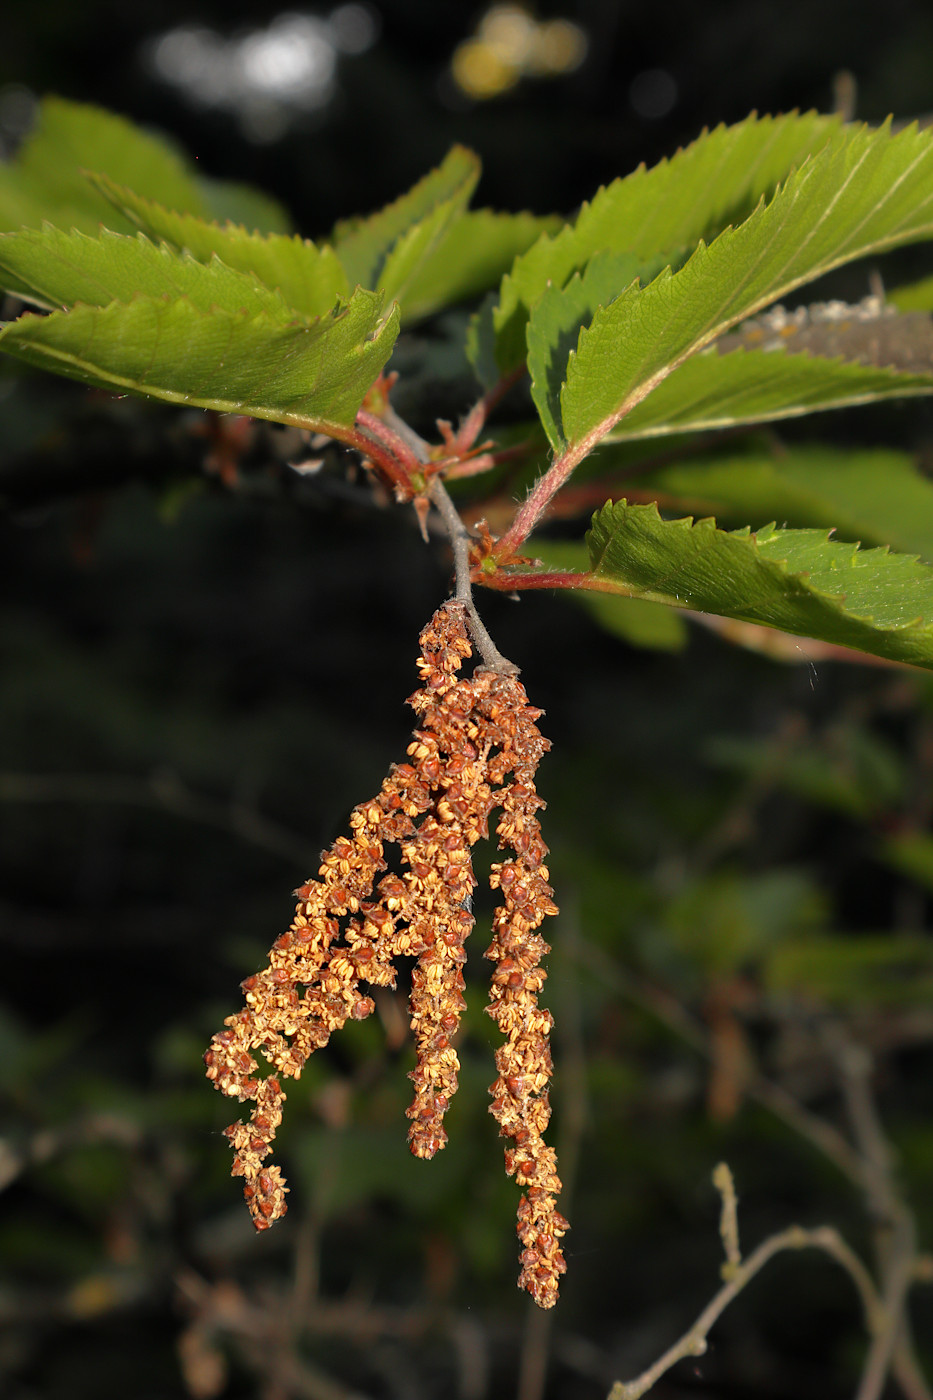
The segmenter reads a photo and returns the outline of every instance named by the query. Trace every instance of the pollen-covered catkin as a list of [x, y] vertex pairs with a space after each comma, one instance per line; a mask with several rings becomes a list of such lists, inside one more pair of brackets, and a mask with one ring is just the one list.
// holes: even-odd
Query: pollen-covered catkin
[[473, 713], [480, 695], [488, 691], [489, 679], [485, 676], [453, 684], [424, 717], [425, 730], [417, 736], [418, 753], [424, 748], [436, 782], [437, 795], [433, 811], [402, 848], [409, 899], [410, 930], [420, 950], [412, 977], [411, 1024], [415, 1039], [416, 1065], [410, 1076], [416, 1092], [406, 1115], [412, 1120], [408, 1138], [413, 1154], [431, 1159], [448, 1140], [442, 1121], [458, 1085], [459, 1061], [453, 1042], [463, 1009], [465, 942], [473, 928], [472, 895], [475, 884], [470, 848], [488, 831], [488, 818], [494, 799], [485, 772], [485, 757], [477, 748]]
[[[471, 652], [463, 604], [453, 601], [440, 608], [420, 635], [419, 688], [409, 701], [419, 720], [404, 762], [393, 766], [376, 796], [350, 814], [350, 832], [322, 855], [318, 875], [296, 890], [299, 901], [292, 925], [273, 945], [267, 968], [242, 982], [246, 1005], [215, 1035], [205, 1056], [208, 1077], [223, 1094], [255, 1104], [249, 1118], [225, 1130], [235, 1152], [232, 1174], [244, 1177], [244, 1192], [255, 1226], [263, 1230], [285, 1213], [287, 1190], [279, 1168], [265, 1163], [282, 1116], [282, 1078], [298, 1078], [309, 1055], [350, 1019], [364, 1019], [375, 1007], [359, 984], [394, 986], [397, 957], [415, 956], [410, 1005], [416, 1055], [408, 1141], [415, 1156], [430, 1158], [448, 1141], [442, 1121], [458, 1085], [459, 1061], [453, 1042], [463, 1009], [465, 944], [472, 929], [473, 845], [488, 834], [490, 813], [500, 807], [499, 845], [515, 857], [493, 865], [491, 881], [504, 897], [494, 919], [492, 1002], [488, 1008], [504, 1034], [492, 1107], [503, 1135], [516, 1145], [506, 1153], [506, 1168], [527, 1188], [519, 1207], [519, 1234], [523, 1243], [521, 1284], [543, 1308], [553, 1306], [564, 1262], [557, 1243], [568, 1226], [553, 1204], [560, 1187], [554, 1154], [542, 1141], [548, 1118], [550, 1014], [536, 1005], [545, 974], [538, 964], [549, 947], [536, 931], [545, 915], [556, 913], [547, 881], [534, 781], [537, 762], [549, 746], [533, 723], [538, 717], [516, 677], [481, 667], [469, 678], [458, 674]], [[400, 851], [400, 874], [388, 873], [384, 848], [391, 843]], [[257, 1049], [273, 1072], [260, 1078]]]
[[500, 849], [511, 849], [514, 858], [492, 864], [490, 883], [501, 891], [502, 902], [493, 915], [493, 940], [485, 955], [495, 962], [488, 1011], [506, 1038], [496, 1052], [497, 1078], [489, 1089], [494, 1099], [490, 1109], [500, 1126], [500, 1134], [515, 1145], [506, 1151], [506, 1170], [526, 1189], [518, 1209], [518, 1233], [522, 1244], [520, 1284], [542, 1308], [556, 1303], [559, 1279], [566, 1267], [559, 1245], [569, 1225], [555, 1207], [561, 1187], [554, 1150], [542, 1138], [550, 1117], [548, 1090], [552, 1068], [549, 1037], [553, 1022], [550, 1012], [539, 1007], [537, 999], [547, 975], [539, 963], [550, 947], [536, 931], [546, 916], [557, 914], [544, 860], [547, 853], [535, 812], [545, 805], [534, 790], [537, 764], [550, 745], [534, 724], [541, 712], [528, 705], [524, 688], [514, 676], [499, 676], [487, 709], [489, 727], [500, 747], [489, 766], [491, 778], [500, 784], [513, 775], [497, 799], [502, 809], [497, 828]]

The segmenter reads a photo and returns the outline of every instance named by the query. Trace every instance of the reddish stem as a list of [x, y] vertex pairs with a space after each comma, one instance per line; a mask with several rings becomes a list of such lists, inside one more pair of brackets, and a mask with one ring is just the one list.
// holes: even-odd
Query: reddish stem
[[566, 481], [580, 461], [590, 452], [591, 443], [586, 439], [570, 446], [558, 456], [544, 474], [537, 481], [506, 532], [497, 542], [492, 558], [505, 559], [517, 553], [520, 547], [529, 536], [555, 494]]
[[[500, 571], [490, 574], [484, 574], [481, 570], [474, 574], [475, 581], [486, 587], [508, 592], [532, 589], [593, 587], [590, 574], [570, 571], [544, 571], [524, 573], [509, 573]], [[614, 584], [611, 591], [622, 592]]]
[[397, 464], [402, 466], [408, 475], [421, 472], [423, 467], [410, 445], [381, 418], [361, 408], [357, 414], [357, 423], [395, 458]]
[[489, 415], [505, 395], [526, 373], [526, 367], [522, 365], [501, 379], [477, 401], [461, 423], [456, 434], [451, 443], [451, 455], [463, 454], [471, 448], [482, 430]]
[[497, 463], [495, 454], [485, 452], [462, 461], [456, 461], [449, 467], [445, 467], [443, 463], [439, 464], [439, 473], [445, 481], [464, 479], [481, 474], [491, 469]]
[[715, 514], [717, 507], [716, 503], [704, 500], [701, 496], [691, 497], [686, 492], [672, 493], [653, 489], [647, 490], [632, 486], [629, 481], [605, 478], [563, 489], [552, 509], [551, 519], [562, 519], [577, 516], [582, 512], [597, 509], [609, 501], [624, 499], [631, 503], [657, 504], [659, 508], [675, 510], [680, 509], [692, 513]]
[[328, 425], [328, 436], [359, 452], [362, 457], [367, 458], [377, 465], [393, 484], [408, 494], [412, 490], [408, 471], [398, 460], [394, 453], [383, 446], [368, 434], [352, 427]]
[[532, 447], [531, 442], [522, 442], [509, 447], [483, 453], [479, 456], [452, 462], [451, 466], [443, 465], [443, 475], [445, 480], [454, 480], [479, 474], [502, 464], [512, 462], [519, 463], [527, 457]]

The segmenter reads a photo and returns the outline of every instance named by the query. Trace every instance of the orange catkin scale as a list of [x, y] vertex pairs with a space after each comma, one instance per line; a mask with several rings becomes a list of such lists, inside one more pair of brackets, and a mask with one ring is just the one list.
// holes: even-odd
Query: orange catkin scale
[[[214, 1036], [204, 1058], [208, 1077], [224, 1095], [254, 1104], [249, 1118], [225, 1129], [234, 1151], [233, 1175], [244, 1177], [244, 1196], [257, 1230], [265, 1230], [286, 1212], [286, 1186], [279, 1167], [266, 1162], [283, 1113], [282, 1078], [298, 1078], [309, 1055], [350, 1019], [364, 1019], [375, 1007], [359, 984], [395, 986], [395, 959], [415, 956], [410, 1005], [416, 1055], [409, 1134], [412, 1153], [429, 1159], [448, 1142], [443, 1120], [458, 1085], [459, 1060], [454, 1045], [463, 1007], [465, 944], [472, 929], [473, 845], [489, 835], [489, 816], [498, 808], [497, 842], [506, 857], [492, 866], [490, 884], [502, 894], [487, 955], [494, 963], [489, 1011], [503, 1035], [490, 1109], [513, 1148], [506, 1150], [506, 1168], [525, 1189], [518, 1209], [521, 1272], [519, 1282], [544, 1309], [553, 1306], [565, 1264], [558, 1244], [568, 1225], [555, 1208], [560, 1187], [554, 1151], [542, 1139], [549, 1117], [551, 1014], [536, 1003], [546, 975], [539, 963], [550, 948], [536, 930], [555, 912], [537, 813], [544, 805], [535, 792], [536, 767], [549, 745], [534, 724], [538, 717], [517, 677], [482, 668], [462, 678], [462, 663], [471, 656], [463, 605], [452, 601], [439, 609], [420, 636], [419, 688], [409, 700], [419, 721], [403, 763], [392, 766], [377, 796], [353, 809], [349, 836], [340, 836], [322, 856], [318, 874], [295, 891], [299, 902], [290, 929], [273, 943], [266, 969], [243, 980], [245, 1006]], [[388, 874], [384, 851], [390, 842], [400, 849], [401, 875]], [[261, 1079], [255, 1051], [272, 1067], [273, 1073]]]

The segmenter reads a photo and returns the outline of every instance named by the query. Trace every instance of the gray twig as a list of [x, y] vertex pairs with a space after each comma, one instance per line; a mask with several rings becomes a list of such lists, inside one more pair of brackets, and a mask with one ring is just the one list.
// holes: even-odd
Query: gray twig
[[764, 1240], [744, 1263], [738, 1267], [684, 1335], [651, 1366], [632, 1382], [616, 1382], [609, 1393], [609, 1400], [639, 1400], [669, 1370], [679, 1361], [688, 1357], [703, 1355], [707, 1349], [709, 1333], [721, 1314], [764, 1266], [777, 1254], [791, 1249], [816, 1248], [829, 1255], [848, 1273], [860, 1295], [868, 1329], [873, 1334], [880, 1328], [883, 1312], [882, 1304], [870, 1275], [860, 1260], [833, 1227], [823, 1226], [808, 1230], [794, 1225]]
[[487, 667], [502, 674], [519, 675], [519, 668], [500, 653], [479, 616], [473, 600], [470, 573], [470, 548], [472, 539], [440, 477], [436, 477], [428, 488], [427, 495], [441, 516], [450, 540], [455, 562], [455, 600], [465, 608], [472, 637]]
[[825, 1032], [839, 1070], [843, 1096], [854, 1137], [864, 1166], [864, 1187], [870, 1214], [874, 1222], [874, 1241], [886, 1323], [873, 1336], [855, 1400], [879, 1400], [889, 1373], [893, 1374], [909, 1400], [932, 1400], [930, 1389], [916, 1362], [907, 1309], [908, 1294], [917, 1276], [918, 1257], [915, 1220], [896, 1186], [893, 1156], [871, 1092], [872, 1059], [867, 1050], [851, 1041], [840, 1026], [834, 1024]]

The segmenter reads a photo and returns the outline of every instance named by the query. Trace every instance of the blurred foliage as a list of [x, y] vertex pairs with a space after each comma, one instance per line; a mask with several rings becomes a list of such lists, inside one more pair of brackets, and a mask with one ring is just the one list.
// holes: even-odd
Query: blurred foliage
[[[539, 772], [559, 905], [544, 1001], [555, 1011], [555, 1138], [567, 1187], [569, 1270], [547, 1342], [515, 1287], [514, 1186], [505, 1176], [485, 1088], [494, 1076], [482, 949], [492, 901], [479, 899], [449, 1148], [428, 1164], [405, 1151], [409, 1066], [405, 990], [380, 996], [376, 1018], [345, 1030], [292, 1087], [280, 1147], [292, 1190], [290, 1215], [261, 1239], [252, 1231], [220, 1132], [232, 1113], [204, 1081], [201, 1052], [292, 913], [291, 891], [408, 741], [417, 632], [447, 588], [448, 558], [359, 483], [342, 457], [304, 476], [286, 466], [308, 450], [290, 435], [258, 427], [236, 444], [196, 415], [123, 402], [2, 368], [0, 576], [0, 935], [4, 960], [0, 1053], [0, 1389], [13, 1400], [160, 1400], [164, 1397], [482, 1397], [513, 1393], [547, 1353], [547, 1396], [592, 1400], [657, 1357], [717, 1289], [721, 1256], [711, 1170], [724, 1157], [736, 1173], [745, 1246], [790, 1222], [835, 1223], [868, 1259], [872, 1232], [861, 1191], [776, 1106], [770, 1086], [846, 1133], [833, 1036], [843, 1032], [874, 1056], [879, 1106], [922, 1243], [933, 1241], [933, 1020], [929, 920], [933, 873], [933, 686], [913, 672], [824, 662], [783, 666], [678, 625], [661, 650], [635, 650], [640, 620], [613, 601], [613, 622], [560, 597], [481, 598], [481, 611], [502, 650], [516, 659], [554, 747]], [[665, 38], [653, 13], [600, 4], [538, 8], [590, 26], [592, 63], [574, 76], [470, 111], [443, 106], [435, 94], [444, 65], [472, 22], [450, 8], [408, 0], [384, 12], [384, 38], [353, 75], [324, 140], [299, 131], [272, 149], [246, 149], [215, 112], [174, 112], [132, 58], [140, 33], [188, 16], [187, 6], [39, 5], [7, 15], [0, 75], [160, 121], [217, 173], [263, 184], [317, 233], [341, 213], [393, 196], [459, 138], [483, 155], [483, 200], [506, 207], [569, 208], [600, 181], [751, 107], [827, 106], [833, 72], [854, 68], [864, 117], [928, 106], [930, 17], [897, 0], [878, 18], [836, 5], [669, 7]], [[708, 1356], [676, 1370], [657, 1395], [850, 1397], [865, 1349], [850, 1281], [817, 1256], [779, 1259], [720, 1321]], [[449, 373], [456, 333], [418, 330], [400, 346], [415, 407], [445, 381], [444, 415], [462, 411], [471, 387]], [[931, 410], [914, 406], [834, 419], [836, 444], [892, 442], [927, 461]], [[666, 121], [637, 121], [623, 99], [632, 77], [663, 61], [675, 72], [682, 99]], [[933, 1297], [918, 1287], [913, 1315], [923, 1365], [933, 1374]], [[358, 199], [360, 159], [378, 128], [381, 155]], [[218, 25], [255, 17], [241, 4], [215, 15]]]
[[[282, 500], [245, 473], [239, 491], [212, 484], [165, 514], [165, 492], [144, 487], [21, 513], [5, 529], [4, 684], [0, 693], [0, 871], [10, 1004], [0, 1025], [4, 1198], [0, 1242], [8, 1283], [0, 1364], [14, 1396], [177, 1393], [179, 1364], [191, 1394], [250, 1395], [273, 1349], [281, 1394], [305, 1394], [318, 1382], [389, 1396], [405, 1373], [415, 1394], [493, 1392], [513, 1384], [527, 1307], [514, 1290], [514, 1187], [505, 1177], [485, 1090], [494, 1072], [480, 953], [491, 900], [479, 900], [459, 1095], [450, 1112], [451, 1146], [430, 1165], [408, 1156], [404, 1120], [410, 1062], [405, 991], [380, 995], [377, 1018], [343, 1032], [294, 1085], [281, 1135], [293, 1209], [268, 1237], [253, 1237], [218, 1131], [232, 1114], [203, 1081], [200, 1052], [291, 912], [290, 890], [406, 742], [413, 639], [427, 599], [443, 592], [446, 562], [396, 517], [354, 505]], [[835, 1121], [841, 1110], [827, 1033], [841, 1022], [878, 1058], [885, 1116], [922, 1232], [929, 1232], [931, 965], [925, 894], [896, 868], [891, 843], [925, 839], [933, 715], [929, 682], [903, 671], [779, 667], [696, 633], [678, 654], [632, 652], [562, 600], [535, 597], [516, 606], [491, 597], [483, 611], [547, 712], [554, 748], [541, 771], [554, 882], [562, 900], [546, 997], [555, 1014], [555, 1126], [574, 1230], [553, 1345], [553, 1393], [593, 1395], [650, 1360], [715, 1286], [719, 1250], [710, 1169], [725, 1155], [739, 1178], [744, 1237], [752, 1242], [788, 1218], [835, 1221], [863, 1248], [867, 1238], [861, 1197], [815, 1149], [754, 1099], [762, 1075]], [[704, 1377], [730, 1374], [751, 1395], [762, 1363], [804, 1395], [846, 1395], [860, 1358], [859, 1319], [845, 1280], [798, 1260], [776, 1266], [724, 1322]]]

